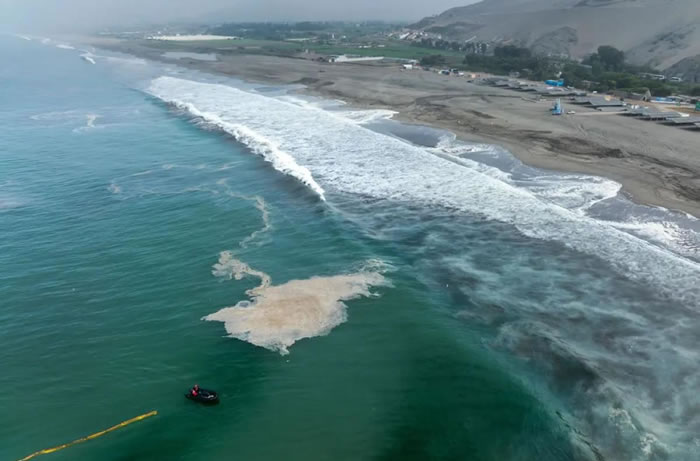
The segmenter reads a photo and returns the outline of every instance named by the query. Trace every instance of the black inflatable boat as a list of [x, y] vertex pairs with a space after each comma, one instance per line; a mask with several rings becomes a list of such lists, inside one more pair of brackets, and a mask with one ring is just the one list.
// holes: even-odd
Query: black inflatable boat
[[197, 395], [193, 395], [191, 391], [190, 391], [185, 394], [185, 397], [191, 400], [204, 404], [215, 404], [219, 402], [219, 398], [217, 392], [200, 388]]

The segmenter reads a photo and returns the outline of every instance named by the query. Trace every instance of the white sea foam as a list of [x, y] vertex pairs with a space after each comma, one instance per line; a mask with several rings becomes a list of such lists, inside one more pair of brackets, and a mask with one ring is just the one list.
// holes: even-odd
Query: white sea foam
[[276, 96], [277, 99], [304, 107], [322, 109], [330, 109], [340, 107], [345, 105], [344, 101], [336, 100], [323, 99], [311, 96], [302, 96], [298, 94], [286, 92], [280, 96]]
[[[511, 170], [515, 171], [526, 170], [526, 174], [519, 173], [517, 180], [513, 179], [513, 174], [466, 159], [465, 155], [474, 154], [494, 156], [505, 155], [492, 146], [467, 144], [457, 141], [453, 135], [446, 135], [432, 151], [439, 155], [447, 155], [446, 159], [461, 163], [517, 187], [525, 188], [541, 200], [552, 203], [584, 216], [596, 215], [593, 211], [598, 203], [618, 198], [622, 187], [620, 183], [604, 178], [585, 175], [538, 171], [524, 165], [507, 154], [512, 160]], [[615, 220], [595, 218], [598, 222], [626, 232], [690, 258], [696, 261], [700, 260], [700, 235], [693, 230], [698, 219], [690, 215], [677, 213], [675, 217], [687, 223], [687, 227], [680, 226], [678, 222], [673, 222], [668, 219], [669, 212], [657, 209], [633, 205], [625, 207], [628, 211], [619, 211], [615, 213]], [[460, 160], [452, 158], [457, 156]]]
[[83, 117], [84, 113], [80, 111], [76, 110], [68, 110], [66, 111], [61, 111], [49, 112], [37, 114], [30, 116], [30, 119], [37, 121], [57, 121], [74, 120]]
[[391, 119], [398, 113], [394, 111], [381, 109], [375, 109], [373, 110], [361, 110], [357, 111], [353, 110], [345, 110], [332, 112], [334, 115], [338, 115], [358, 124], [367, 124], [378, 121]]
[[71, 130], [75, 133], [81, 133], [98, 128], [103, 128], [107, 126], [106, 124], [96, 125], [96, 121], [101, 117], [101, 115], [85, 110], [69, 110], [63, 111], [50, 112], [32, 115], [30, 118], [35, 121], [42, 122], [46, 122], [52, 124], [72, 124], [80, 122], [84, 122], [83, 126], [78, 126]]
[[614, 424], [619, 432], [624, 435], [628, 435], [629, 439], [625, 441], [633, 447], [635, 443], [639, 445], [639, 449], [645, 457], [651, 457], [655, 451], [660, 450], [665, 453], [668, 449], [655, 435], [645, 431], [641, 428], [637, 427], [631, 415], [626, 410], [619, 408], [610, 408], [608, 415], [609, 421]]
[[514, 180], [512, 174], [463, 157], [464, 155], [477, 153], [481, 155], [488, 154], [494, 156], [499, 155], [495, 146], [480, 144], [468, 144], [457, 141], [454, 135], [450, 134], [443, 137], [435, 148], [430, 150], [440, 155], [442, 153], [459, 158], [472, 168], [517, 187], [525, 188], [543, 201], [552, 203], [573, 211], [583, 214], [597, 203], [617, 196], [621, 189], [621, 185], [614, 181], [599, 177], [584, 175], [557, 173], [543, 174], [535, 176], [528, 175], [525, 179]]
[[696, 233], [688, 229], [682, 228], [676, 223], [664, 220], [656, 220], [635, 218], [628, 221], [622, 222], [607, 221], [611, 226], [640, 236], [648, 241], [656, 243], [663, 247], [669, 248], [673, 250], [677, 253], [692, 258], [696, 260], [700, 260], [700, 238]]
[[250, 234], [247, 238], [240, 242], [240, 246], [244, 248], [248, 246], [252, 242], [256, 240], [259, 236], [270, 231], [272, 226], [270, 222], [269, 211], [266, 203], [263, 198], [259, 196], [256, 196], [252, 198], [255, 202], [255, 206], [261, 213], [261, 217], [263, 222], [263, 226], [261, 229], [257, 230]]
[[554, 175], [547, 177], [528, 178], [526, 187], [541, 199], [546, 200], [568, 209], [577, 211], [582, 214], [597, 203], [617, 196], [621, 189], [621, 185], [614, 181], [598, 177], [575, 175]]
[[114, 181], [112, 181], [108, 187], [108, 190], [113, 194], [120, 194], [122, 191], [121, 187]]
[[[216, 114], [200, 110], [193, 104], [174, 98], [167, 98], [161, 93], [162, 88], [156, 83], [162, 79], [158, 79], [151, 85], [150, 90], [152, 94], [216, 126], [230, 134], [273, 165], [275, 169], [295, 178], [313, 190], [324, 201], [324, 191], [315, 180], [307, 168], [298, 164], [290, 154], [278, 147], [277, 142], [273, 140], [274, 136], [267, 138], [244, 125], [225, 120]], [[169, 77], [162, 77], [169, 80]]]
[[96, 120], [101, 116], [97, 114], [89, 113], [85, 115], [86, 122], [85, 126], [80, 127], [73, 129], [73, 133], [80, 133], [95, 129], [97, 127], [95, 124]]
[[337, 116], [219, 84], [209, 84], [169, 77], [159, 77], [150, 84], [151, 93], [229, 131], [267, 158], [272, 159], [278, 169], [295, 175], [318, 193], [323, 193], [320, 184], [336, 191], [454, 209], [513, 224], [521, 233], [534, 238], [558, 241], [572, 248], [604, 258], [631, 278], [642, 279], [652, 283], [669, 295], [697, 306], [700, 302], [697, 281], [700, 274], [700, 264], [670, 252], [608, 224], [588, 217], [504, 180], [496, 170], [476, 162], [460, 162], [459, 166], [430, 151], [375, 132]]
[[242, 301], [232, 307], [227, 307], [207, 316], [202, 320], [223, 322], [227, 332], [230, 336], [264, 348], [286, 354], [291, 346], [299, 340], [328, 334], [336, 326], [347, 320], [347, 307], [343, 302], [354, 298], [370, 296], [370, 287], [384, 284], [385, 280], [380, 272], [359, 272], [351, 274], [322, 277], [314, 277], [304, 280], [294, 280], [278, 285], [273, 285], [269, 276], [263, 272], [253, 269], [245, 263], [233, 257], [230, 252], [222, 252], [218, 262], [213, 269], [214, 275], [239, 280], [247, 276], [259, 278], [261, 282], [259, 286], [246, 292], [252, 301]]
[[96, 62], [93, 55], [89, 52], [87, 52], [80, 55], [83, 60], [91, 64], [96, 64]]
[[57, 44], [56, 47], [62, 49], [71, 50], [75, 50], [75, 47], [72, 46], [67, 44]]
[[344, 118], [359, 124], [367, 124], [382, 120], [388, 120], [394, 117], [397, 113], [396, 111], [381, 109], [353, 110], [339, 110], [329, 111], [326, 109], [332, 109], [344, 106], [345, 102], [338, 100], [330, 100], [311, 98], [309, 97], [303, 98], [293, 94], [285, 94], [276, 98], [280, 100], [291, 103], [295, 105], [309, 109], [314, 109], [324, 111], [326, 115], [332, 115]]
[[270, 231], [272, 228], [269, 209], [263, 197], [259, 196], [248, 196], [239, 194], [233, 191], [230, 187], [227, 179], [222, 179], [217, 182], [217, 185], [225, 187], [225, 194], [231, 197], [253, 202], [257, 210], [260, 211], [263, 225], [260, 229], [258, 229], [242, 240], [238, 245], [242, 248], [247, 248], [249, 244], [256, 240], [260, 236]]

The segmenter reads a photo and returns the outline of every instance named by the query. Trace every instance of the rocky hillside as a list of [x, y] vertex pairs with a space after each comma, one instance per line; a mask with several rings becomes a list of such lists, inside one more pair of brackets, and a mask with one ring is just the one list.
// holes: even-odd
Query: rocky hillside
[[[458, 41], [475, 40], [499, 44], [514, 44], [531, 47], [536, 52], [548, 55], [565, 55], [575, 58], [581, 58], [592, 52], [600, 45], [612, 45], [625, 51], [629, 62], [639, 64], [650, 64], [659, 69], [673, 68], [682, 61], [700, 56], [700, 0], [484, 0], [479, 3], [463, 7], [454, 8], [436, 16], [425, 19], [414, 25], [414, 29], [438, 35], [445, 39]], [[694, 66], [679, 66], [684, 69]]]

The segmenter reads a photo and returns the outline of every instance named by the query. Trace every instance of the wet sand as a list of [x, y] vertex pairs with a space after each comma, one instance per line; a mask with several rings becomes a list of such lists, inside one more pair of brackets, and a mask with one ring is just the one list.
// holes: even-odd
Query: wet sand
[[[299, 58], [221, 53], [218, 60], [210, 62], [191, 59], [168, 60], [162, 56], [162, 50], [150, 48], [137, 41], [93, 41], [92, 45], [151, 59], [166, 61], [208, 72], [220, 73], [255, 82], [305, 85], [301, 92], [341, 100], [360, 108], [386, 109], [398, 111], [397, 120], [450, 130], [465, 141], [501, 144], [525, 163], [547, 169], [604, 176], [622, 184], [624, 193], [636, 202], [664, 207], [700, 216], [700, 130], [679, 128], [591, 110], [564, 103], [566, 110], [576, 110], [576, 115], [550, 116], [551, 99], [535, 100], [528, 94], [468, 82], [465, 77], [445, 76], [423, 70], [402, 70], [398, 64], [356, 63], [329, 64]], [[196, 51], [213, 52], [217, 50], [203, 49]]]

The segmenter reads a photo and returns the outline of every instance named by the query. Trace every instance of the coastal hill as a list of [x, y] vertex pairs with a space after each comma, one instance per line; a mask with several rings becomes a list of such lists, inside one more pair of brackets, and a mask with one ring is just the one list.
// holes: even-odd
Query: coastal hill
[[530, 47], [536, 52], [547, 55], [563, 55], [578, 59], [594, 51], [601, 45], [611, 45], [624, 50], [630, 63], [651, 66], [663, 70], [672, 68], [688, 73], [687, 79], [700, 78], [697, 66], [685, 65], [681, 61], [696, 62], [700, 54], [700, 1], [696, 0], [484, 0], [480, 3], [450, 9], [436, 16], [426, 18], [410, 27], [414, 30], [439, 35], [444, 39], [457, 41], [474, 40], [495, 44], [513, 44]]

